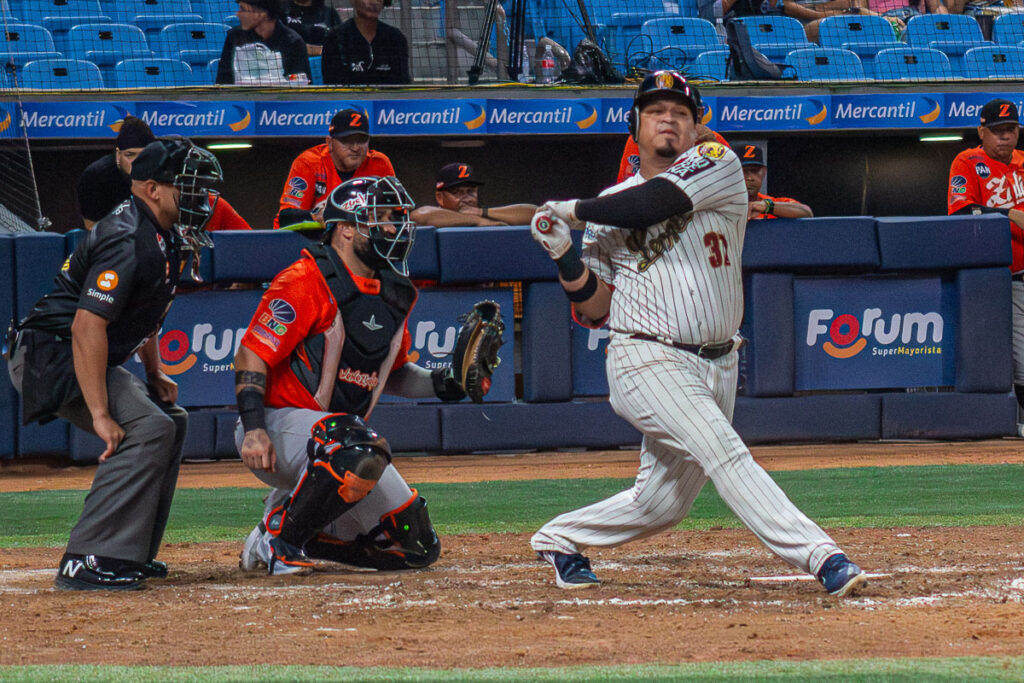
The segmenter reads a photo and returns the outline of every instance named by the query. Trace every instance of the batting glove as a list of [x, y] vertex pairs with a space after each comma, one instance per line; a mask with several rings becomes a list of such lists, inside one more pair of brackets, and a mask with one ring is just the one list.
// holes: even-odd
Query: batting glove
[[565, 201], [550, 201], [545, 203], [540, 209], [547, 210], [548, 213], [557, 217], [564, 222], [571, 228], [582, 228], [582, 222], [576, 216], [576, 209], [579, 199]]
[[534, 240], [543, 246], [553, 260], [557, 260], [573, 247], [569, 225], [563, 220], [545, 210], [546, 205], [536, 212], [531, 221], [531, 234]]

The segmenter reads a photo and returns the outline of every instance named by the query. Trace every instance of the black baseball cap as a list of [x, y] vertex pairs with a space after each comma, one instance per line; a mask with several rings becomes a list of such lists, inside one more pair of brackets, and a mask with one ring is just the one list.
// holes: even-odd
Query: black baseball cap
[[330, 136], [339, 139], [358, 134], [365, 135], [368, 140], [369, 136], [368, 116], [366, 112], [356, 109], [346, 108], [337, 112], [332, 119], [329, 129]]
[[766, 166], [763, 146], [755, 144], [737, 144], [732, 146], [733, 151], [740, 160], [743, 166]]
[[445, 166], [440, 169], [437, 175], [436, 184], [436, 189], [445, 189], [461, 185], [470, 185], [479, 186], [485, 184], [475, 174], [472, 166], [465, 163], [453, 163]]
[[1006, 123], [1014, 123], [1019, 124], [1019, 115], [1018, 108], [1015, 103], [1005, 99], [993, 99], [984, 105], [981, 110], [980, 117], [980, 125], [986, 127], [990, 127]]
[[134, 180], [152, 180], [163, 183], [173, 183], [175, 179], [182, 171], [186, 157], [193, 144], [186, 138], [179, 137], [170, 139], [164, 138], [158, 139], [145, 146], [133, 162], [130, 177]]

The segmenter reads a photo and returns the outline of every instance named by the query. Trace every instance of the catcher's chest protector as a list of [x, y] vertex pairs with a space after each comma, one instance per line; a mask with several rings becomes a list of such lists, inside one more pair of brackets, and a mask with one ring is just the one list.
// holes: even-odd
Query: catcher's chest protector
[[386, 379], [389, 369], [383, 367], [394, 341], [403, 334], [405, 321], [417, 297], [415, 288], [408, 279], [388, 271], [380, 272], [381, 290], [379, 295], [367, 295], [360, 292], [348, 271], [330, 247], [317, 245], [308, 249], [325, 279], [338, 306], [338, 318], [336, 324], [323, 333], [306, 338], [292, 356], [291, 370], [312, 395], [326, 399], [326, 409], [333, 412], [347, 412], [358, 415], [364, 414], [370, 405], [374, 388]]

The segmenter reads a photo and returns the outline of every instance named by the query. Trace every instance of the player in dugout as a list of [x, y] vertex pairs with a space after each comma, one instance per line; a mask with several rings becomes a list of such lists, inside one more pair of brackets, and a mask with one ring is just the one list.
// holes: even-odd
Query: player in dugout
[[303, 151], [292, 163], [280, 200], [279, 212], [274, 221], [274, 229], [315, 230], [319, 228], [323, 210], [332, 191], [342, 183], [353, 178], [373, 176], [380, 177], [395, 176], [395, 171], [388, 156], [370, 148], [369, 119], [366, 111], [347, 108], [339, 111], [332, 117], [325, 142]]
[[733, 151], [741, 161], [745, 185], [747, 190], [749, 203], [748, 220], [755, 220], [781, 218], [804, 218], [813, 217], [813, 213], [809, 206], [787, 197], [772, 197], [761, 192], [767, 170], [763, 146], [755, 144], [733, 145]]

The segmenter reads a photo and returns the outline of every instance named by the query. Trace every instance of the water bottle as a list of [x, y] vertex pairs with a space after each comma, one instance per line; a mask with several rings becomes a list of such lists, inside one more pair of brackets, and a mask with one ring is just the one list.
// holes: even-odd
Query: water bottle
[[724, 27], [723, 11], [722, 0], [715, 0], [713, 7], [715, 22], [715, 29], [722, 43], [726, 43], [727, 41], [726, 31]]
[[547, 44], [540, 62], [540, 66], [538, 82], [546, 84], [554, 83], [554, 77], [555, 59], [551, 45]]
[[522, 61], [519, 78], [519, 82], [524, 83], [530, 82], [530, 60], [529, 51], [526, 45], [524, 43], [522, 51]]

